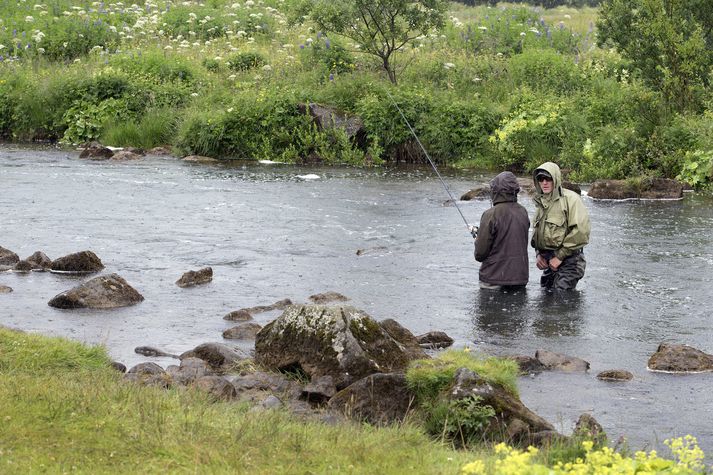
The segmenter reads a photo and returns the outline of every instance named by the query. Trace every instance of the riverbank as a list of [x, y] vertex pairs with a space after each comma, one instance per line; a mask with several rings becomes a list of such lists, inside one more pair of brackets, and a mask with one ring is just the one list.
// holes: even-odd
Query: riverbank
[[[259, 2], [183, 2], [180, 6], [159, 2], [144, 6], [112, 4], [86, 8], [65, 0], [50, 7], [39, 3], [31, 16], [10, 6], [0, 15], [8, 23], [0, 31], [0, 137], [15, 141], [59, 141], [76, 145], [97, 139], [109, 146], [173, 147], [178, 155], [198, 155], [216, 158], [369, 166], [405, 162], [425, 163], [425, 158], [403, 117], [410, 123], [431, 157], [441, 165], [479, 169], [528, 171], [545, 161], [555, 161], [577, 181], [644, 176], [675, 178], [678, 174], [697, 187], [710, 182], [711, 142], [710, 90], [701, 86], [693, 106], [675, 111], [664, 93], [633, 71], [630, 62], [611, 49], [596, 46], [597, 9], [541, 8], [518, 5], [469, 7], [452, 3], [441, 27], [415, 38], [390, 58], [398, 71], [398, 85], [388, 80], [378, 60], [348, 38], [319, 30], [310, 18], [301, 18], [300, 2], [289, 0], [272, 6]], [[67, 31], [82, 31], [76, 38]]]

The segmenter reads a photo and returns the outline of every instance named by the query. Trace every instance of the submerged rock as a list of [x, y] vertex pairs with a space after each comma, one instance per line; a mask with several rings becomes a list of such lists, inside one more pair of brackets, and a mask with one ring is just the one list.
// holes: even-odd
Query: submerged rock
[[188, 358], [198, 358], [207, 362], [212, 369], [222, 371], [229, 370], [235, 364], [247, 358], [247, 355], [236, 349], [220, 343], [204, 343], [180, 355], [181, 360]]
[[417, 341], [420, 346], [425, 348], [432, 349], [440, 349], [450, 347], [454, 342], [454, 340], [444, 332], [440, 331], [431, 331], [424, 334], [417, 336]]
[[685, 373], [696, 372], [706, 372], [713, 371], [713, 355], [708, 354], [687, 345], [662, 343], [648, 361], [648, 369], [652, 371]]
[[163, 357], [180, 358], [176, 355], [168, 353], [156, 348], [148, 346], [139, 346], [134, 349], [135, 353], [151, 357]]
[[257, 334], [262, 328], [262, 326], [256, 323], [252, 322], [246, 322], [226, 330], [222, 334], [223, 338], [230, 339], [254, 339]]
[[180, 279], [176, 281], [176, 285], [183, 288], [192, 286], [205, 284], [211, 282], [213, 277], [213, 272], [211, 267], [207, 267], [196, 271], [188, 271], [183, 274]]
[[104, 265], [97, 255], [91, 251], [87, 250], [67, 255], [54, 260], [51, 265], [50, 270], [54, 272], [81, 273], [89, 273], [98, 272], [104, 269]]
[[589, 369], [590, 365], [587, 361], [566, 355], [552, 352], [547, 350], [540, 349], [536, 351], [535, 358], [548, 370], [556, 370], [568, 372], [585, 371]]
[[8, 286], [0, 285], [0, 294], [6, 294], [12, 292], [13, 290], [12, 288]]
[[316, 304], [322, 305], [331, 302], [344, 302], [350, 300], [349, 298], [337, 292], [332, 291], [328, 291], [328, 292], [311, 295], [309, 298], [310, 301]]
[[69, 309], [83, 308], [108, 309], [134, 305], [144, 300], [143, 296], [126, 282], [123, 278], [116, 274], [96, 277], [74, 288], [59, 294], [49, 301], [49, 305], [56, 308]]
[[377, 372], [404, 371], [410, 359], [404, 347], [391, 337], [379, 324], [363, 311], [347, 306], [295, 305], [287, 308], [280, 317], [266, 325], [256, 336], [255, 358], [258, 363], [275, 370], [303, 372], [311, 379], [327, 375], [332, 376], [339, 390], [364, 377]]
[[596, 377], [601, 380], [606, 381], [628, 381], [634, 378], [631, 372], [624, 370], [606, 370], [598, 373]]

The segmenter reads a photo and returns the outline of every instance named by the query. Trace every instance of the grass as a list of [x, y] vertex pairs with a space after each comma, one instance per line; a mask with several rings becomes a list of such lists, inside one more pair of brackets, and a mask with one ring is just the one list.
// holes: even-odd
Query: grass
[[246, 405], [235, 403], [215, 403], [199, 392], [188, 390], [165, 390], [124, 382], [119, 374], [107, 367], [109, 359], [101, 347], [88, 347], [61, 339], [31, 335], [0, 329], [0, 420], [4, 427], [0, 434], [0, 472], [11, 473], [290, 473], [457, 473], [460, 466], [478, 456], [472, 452], [459, 452], [432, 441], [418, 428], [409, 424], [381, 429], [353, 424], [334, 426], [313, 422], [301, 422], [282, 411], [251, 411]]

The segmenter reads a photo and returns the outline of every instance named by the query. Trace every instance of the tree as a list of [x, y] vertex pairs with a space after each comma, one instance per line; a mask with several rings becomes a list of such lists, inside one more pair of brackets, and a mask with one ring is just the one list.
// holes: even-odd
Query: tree
[[711, 84], [711, 68], [713, 64], [713, 10], [709, 0], [603, 0], [597, 22], [599, 46], [614, 45], [640, 72], [643, 80], [651, 86], [662, 91], [668, 102], [675, 110], [694, 109], [699, 103], [699, 93]]
[[396, 84], [397, 77], [392, 55], [420, 36], [426, 35], [432, 31], [443, 27], [448, 0], [317, 0], [309, 3], [310, 16], [321, 30], [342, 35], [352, 40], [359, 45], [361, 51], [378, 57], [391, 82]]

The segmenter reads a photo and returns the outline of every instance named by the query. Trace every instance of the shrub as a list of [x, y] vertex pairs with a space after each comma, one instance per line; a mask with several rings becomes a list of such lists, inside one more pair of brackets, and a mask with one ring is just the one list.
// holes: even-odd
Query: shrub
[[307, 44], [300, 50], [303, 58], [303, 62], [313, 65], [319, 65], [325, 69], [327, 73], [336, 74], [343, 74], [353, 71], [355, 67], [355, 62], [352, 54], [337, 42], [319, 33], [316, 40]]
[[676, 178], [683, 181], [695, 188], [699, 188], [710, 187], [713, 182], [713, 150], [704, 151], [698, 150], [686, 152], [680, 174]]
[[69, 61], [86, 55], [95, 48], [114, 53], [121, 43], [121, 38], [115, 28], [100, 19], [94, 20], [89, 20], [73, 17], [60, 17], [51, 25], [45, 27], [51, 30], [51, 34], [47, 36], [35, 46], [45, 49], [43, 56], [56, 61]]
[[204, 41], [214, 39], [225, 35], [226, 30], [230, 28], [230, 20], [224, 16], [221, 10], [208, 6], [198, 6], [194, 5], [188, 6], [179, 5], [171, 7], [162, 17], [166, 33], [175, 38], [179, 37], [195, 39]]
[[164, 83], [167, 82], [180, 82], [188, 84], [193, 84], [196, 74], [192, 65], [184, 58], [180, 56], [168, 56], [159, 51], [154, 51], [142, 52], [140, 51], [136, 54], [125, 55], [114, 58], [111, 63], [134, 79], [147, 76], [156, 81]]
[[535, 91], [562, 93], [582, 88], [582, 76], [572, 58], [564, 56], [552, 50], [531, 49], [512, 57], [509, 62], [509, 67], [513, 81], [516, 86], [526, 86]]
[[242, 52], [232, 56], [228, 60], [229, 68], [234, 71], [246, 71], [257, 68], [265, 64], [266, 62], [265, 58], [260, 53], [254, 52]]
[[94, 140], [99, 138], [103, 127], [108, 120], [118, 120], [127, 118], [129, 115], [125, 102], [115, 99], [107, 99], [96, 104], [84, 101], [77, 101], [70, 109], [66, 111], [63, 117], [66, 127], [62, 141], [71, 144], [78, 144]]

